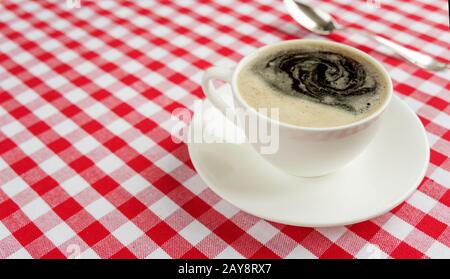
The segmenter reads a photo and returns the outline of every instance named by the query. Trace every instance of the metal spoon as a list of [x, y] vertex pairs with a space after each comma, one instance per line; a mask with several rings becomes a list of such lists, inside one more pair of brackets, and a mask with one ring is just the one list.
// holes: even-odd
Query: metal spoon
[[328, 35], [337, 30], [351, 31], [365, 36], [370, 39], [382, 44], [395, 52], [406, 60], [422, 68], [434, 71], [439, 71], [450, 68], [450, 64], [444, 63], [436, 60], [430, 56], [402, 46], [392, 41], [385, 38], [362, 30], [349, 27], [345, 27], [338, 25], [331, 15], [317, 8], [313, 8], [297, 0], [283, 0], [289, 14], [294, 18], [294, 20], [305, 28], [314, 33], [322, 35]]

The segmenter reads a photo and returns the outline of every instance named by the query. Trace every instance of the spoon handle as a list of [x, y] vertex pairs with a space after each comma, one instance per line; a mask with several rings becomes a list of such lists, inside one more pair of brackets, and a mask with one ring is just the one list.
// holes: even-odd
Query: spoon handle
[[440, 71], [446, 69], [450, 69], [450, 64], [444, 63], [437, 60], [428, 55], [419, 52], [403, 46], [383, 37], [358, 29], [350, 27], [347, 27], [339, 29], [345, 31], [349, 31], [363, 35], [368, 38], [373, 40], [387, 47], [392, 50], [400, 56], [406, 60], [422, 68], [434, 71]]

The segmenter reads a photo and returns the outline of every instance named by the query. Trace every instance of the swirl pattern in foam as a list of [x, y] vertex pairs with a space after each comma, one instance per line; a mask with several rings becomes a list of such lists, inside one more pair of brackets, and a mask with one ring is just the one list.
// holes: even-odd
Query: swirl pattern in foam
[[238, 75], [237, 84], [240, 94], [249, 105], [257, 109], [262, 108], [278, 108], [280, 121], [300, 126], [311, 127], [330, 127], [348, 124], [367, 117], [380, 108], [387, 96], [388, 79], [380, 67], [356, 51], [348, 50], [338, 46], [321, 43], [291, 43], [281, 46], [269, 47], [255, 54], [250, 61], [243, 66]]
[[291, 50], [277, 53], [254, 65], [253, 70], [260, 75], [262, 79], [277, 89], [282, 93], [304, 98], [324, 104], [338, 107], [354, 113], [361, 113], [367, 111], [373, 103], [378, 101], [379, 97], [377, 93], [378, 84], [375, 78], [367, 72], [363, 65], [357, 61], [347, 56], [341, 54], [328, 51], [313, 51]]

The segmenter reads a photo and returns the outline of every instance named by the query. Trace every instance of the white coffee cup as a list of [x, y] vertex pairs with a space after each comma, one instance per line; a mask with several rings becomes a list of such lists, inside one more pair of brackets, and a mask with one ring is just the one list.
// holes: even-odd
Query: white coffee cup
[[[278, 45], [293, 44], [301, 46], [301, 44], [318, 43], [340, 48], [347, 53], [354, 53], [363, 57], [377, 67], [386, 81], [386, 96], [382, 105], [372, 114], [365, 118], [347, 125], [333, 127], [319, 128], [302, 127], [277, 121], [275, 124], [279, 125], [279, 146], [276, 152], [272, 154], [265, 154], [260, 152], [261, 142], [255, 142], [251, 144], [261, 156], [273, 165], [288, 173], [296, 176], [311, 177], [325, 175], [340, 169], [362, 153], [374, 137], [382, 120], [382, 115], [389, 103], [393, 95], [392, 82], [388, 74], [381, 64], [369, 55], [355, 48], [341, 44], [322, 40], [290, 40], [262, 47], [242, 59], [234, 70], [216, 67], [208, 69], [203, 76], [202, 87], [209, 101], [220, 111], [225, 114], [228, 109], [244, 109], [255, 117], [262, 118], [266, 121], [276, 121], [258, 112], [244, 101], [239, 92], [237, 85], [237, 76], [244, 65], [266, 48]], [[219, 80], [230, 84], [235, 108], [230, 107], [217, 92], [212, 83], [213, 80]]]

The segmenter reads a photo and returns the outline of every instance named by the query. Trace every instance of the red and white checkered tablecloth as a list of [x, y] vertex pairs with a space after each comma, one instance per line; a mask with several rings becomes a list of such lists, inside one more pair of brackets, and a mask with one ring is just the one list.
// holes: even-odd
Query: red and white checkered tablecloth
[[[241, 57], [259, 46], [287, 39], [316, 37], [295, 24], [285, 11], [281, 0], [186, 0], [164, 1], [142, 0], [80, 0], [68, 5], [66, 0], [3, 0], [0, 6], [0, 258], [204, 258], [386, 258], [450, 258], [450, 190], [450, 72], [434, 73], [419, 69], [401, 60], [380, 53], [386, 50], [357, 35], [339, 33], [328, 38], [362, 49], [384, 63], [394, 82], [396, 92], [420, 117], [426, 129], [431, 147], [431, 158], [426, 177], [411, 197], [392, 211], [378, 218], [350, 226], [319, 229], [296, 227], [269, 222], [244, 213], [213, 193], [194, 170], [184, 143], [175, 143], [171, 140], [172, 110], [183, 107], [192, 109], [195, 101], [205, 98], [199, 84], [203, 70], [213, 65], [233, 66]], [[399, 42], [450, 61], [450, 38], [447, 0], [336, 0], [331, 1], [309, 1], [334, 14], [343, 23], [382, 34]]]

